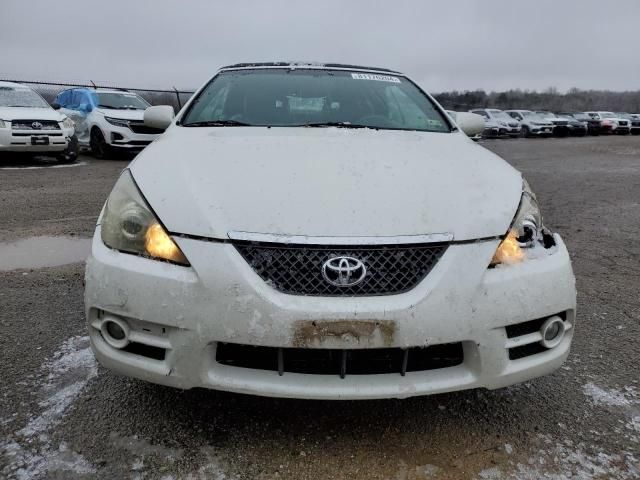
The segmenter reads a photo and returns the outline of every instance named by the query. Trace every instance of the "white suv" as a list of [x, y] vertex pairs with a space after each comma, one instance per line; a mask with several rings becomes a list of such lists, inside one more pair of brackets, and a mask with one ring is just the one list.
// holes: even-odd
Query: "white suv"
[[64, 115], [56, 111], [38, 94], [28, 87], [21, 84], [6, 82], [0, 82], [0, 152], [20, 152], [32, 154], [46, 154], [55, 155], [59, 161], [74, 161], [77, 157], [77, 140], [74, 134], [74, 123]]
[[89, 146], [94, 156], [103, 158], [116, 151], [139, 151], [156, 139], [164, 131], [143, 125], [143, 113], [151, 105], [138, 95], [124, 90], [79, 88], [62, 91], [56, 98], [55, 103], [60, 106], [61, 111], [73, 119], [76, 125], [76, 132], [81, 146]]
[[259, 395], [325, 399], [365, 399], [414, 396], [480, 387], [498, 388], [553, 372], [567, 359], [574, 330], [576, 293], [569, 255], [561, 237], [544, 228], [537, 200], [522, 175], [503, 160], [465, 137], [483, 131], [478, 116], [457, 112], [455, 124], [436, 101], [403, 73], [377, 68], [340, 65], [265, 63], [227, 66], [198, 91], [175, 119], [167, 106], [153, 106], [144, 113], [149, 125], [168, 129], [163, 138], [143, 151], [119, 177], [98, 220], [86, 268], [85, 305], [92, 348], [101, 365], [126, 375], [181, 388], [204, 387]]
[[503, 136], [506, 135], [513, 137], [519, 136], [521, 131], [521, 126], [519, 122], [500, 109], [475, 109], [469, 111], [482, 116], [486, 119], [493, 121], [499, 126], [499, 135]]
[[535, 112], [528, 110], [508, 110], [504, 112], [521, 123], [521, 135], [525, 137], [534, 136], [549, 136], [553, 135], [554, 127], [554, 123], [543, 116]]

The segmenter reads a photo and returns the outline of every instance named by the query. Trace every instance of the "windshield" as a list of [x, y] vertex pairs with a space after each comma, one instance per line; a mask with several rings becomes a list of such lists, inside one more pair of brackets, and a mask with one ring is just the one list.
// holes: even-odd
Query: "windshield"
[[513, 118], [509, 115], [503, 111], [499, 110], [489, 110], [489, 112], [493, 118], [505, 120], [513, 120]]
[[136, 94], [125, 92], [121, 93], [113, 92], [97, 92], [98, 102], [98, 107], [114, 109], [122, 109], [143, 110], [149, 107], [151, 105]]
[[0, 86], [0, 107], [15, 107], [48, 108], [49, 106], [47, 102], [39, 95], [30, 89], [25, 87], [14, 87]]
[[208, 84], [191, 105], [181, 123], [185, 126], [335, 126], [350, 128], [370, 128], [446, 132], [450, 131], [449, 123], [436, 109], [432, 101], [405, 77], [322, 69], [256, 69], [222, 72]]
[[541, 122], [547, 122], [547, 120], [548, 116], [542, 115], [538, 113], [530, 113], [528, 116], [531, 120]]

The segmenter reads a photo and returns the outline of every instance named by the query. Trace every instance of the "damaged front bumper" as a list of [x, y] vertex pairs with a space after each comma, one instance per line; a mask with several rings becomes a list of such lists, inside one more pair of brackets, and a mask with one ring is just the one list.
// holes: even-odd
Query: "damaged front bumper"
[[[560, 237], [554, 234], [555, 247], [542, 249], [520, 264], [487, 269], [500, 240], [452, 244], [426, 278], [408, 292], [395, 295], [366, 297], [315, 297], [291, 295], [276, 291], [259, 277], [232, 244], [183, 238], [175, 239], [193, 267], [183, 267], [118, 252], [103, 246], [98, 226], [87, 265], [85, 299], [91, 342], [97, 358], [105, 367], [125, 375], [180, 388], [202, 387], [267, 396], [325, 399], [365, 399], [414, 396], [481, 387], [495, 389], [547, 374], [558, 368], [568, 355], [574, 329], [576, 300], [575, 282], [566, 248]], [[556, 316], [563, 322], [566, 332], [560, 342], [552, 348], [541, 347], [540, 325]], [[124, 323], [129, 344], [121, 349], [105, 340], [105, 326], [111, 320]]]

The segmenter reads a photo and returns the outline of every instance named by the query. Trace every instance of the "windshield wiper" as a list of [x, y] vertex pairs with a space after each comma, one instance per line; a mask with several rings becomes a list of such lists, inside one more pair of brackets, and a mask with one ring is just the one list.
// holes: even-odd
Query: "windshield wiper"
[[234, 120], [211, 120], [207, 121], [203, 121], [187, 123], [181, 125], [187, 127], [198, 127], [221, 126], [254, 126], [254, 125]]
[[318, 122], [314, 123], [307, 123], [299, 125], [305, 127], [328, 127], [351, 128], [356, 129], [365, 128], [378, 129], [381, 127], [369, 126], [367, 125], [353, 124], [349, 122]]

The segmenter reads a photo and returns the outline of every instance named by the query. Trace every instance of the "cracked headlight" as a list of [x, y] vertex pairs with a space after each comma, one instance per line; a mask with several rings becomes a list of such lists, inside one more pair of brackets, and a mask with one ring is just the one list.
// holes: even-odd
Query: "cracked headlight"
[[536, 197], [532, 191], [527, 181], [523, 179], [523, 190], [519, 207], [506, 236], [497, 248], [491, 263], [492, 266], [499, 264], [512, 264], [521, 262], [525, 257], [523, 249], [534, 247], [536, 242], [541, 238], [543, 229], [542, 218]]
[[124, 170], [115, 185], [106, 203], [101, 223], [101, 237], [104, 244], [109, 247], [120, 251], [137, 254], [156, 259], [164, 260], [183, 265], [188, 266], [189, 262], [154, 214], [140, 193], [129, 171]]

